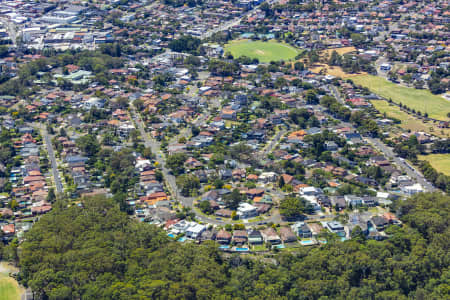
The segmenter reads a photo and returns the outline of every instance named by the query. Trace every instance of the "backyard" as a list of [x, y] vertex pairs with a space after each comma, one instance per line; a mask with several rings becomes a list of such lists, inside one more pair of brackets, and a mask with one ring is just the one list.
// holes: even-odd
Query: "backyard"
[[283, 60], [287, 61], [293, 59], [297, 56], [300, 51], [297, 49], [287, 44], [280, 43], [272, 41], [265, 42], [261, 41], [241, 40], [236, 40], [238, 41], [233, 41], [226, 45], [225, 46], [225, 52], [230, 52], [235, 58], [245, 56], [252, 58], [257, 58], [261, 62], [266, 62]]
[[390, 82], [382, 77], [370, 75], [361, 75], [350, 78], [356, 84], [366, 87], [373, 92], [387, 99], [391, 98], [396, 103], [401, 103], [422, 113], [428, 112], [429, 117], [441, 120], [448, 120], [447, 114], [450, 112], [450, 103], [442, 97], [433, 94], [427, 90], [422, 90], [406, 87]]

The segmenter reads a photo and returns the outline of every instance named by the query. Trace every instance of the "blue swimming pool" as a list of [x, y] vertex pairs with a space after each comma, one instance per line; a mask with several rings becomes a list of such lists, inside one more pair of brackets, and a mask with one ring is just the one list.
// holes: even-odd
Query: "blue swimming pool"
[[175, 238], [176, 236], [174, 234], [170, 233], [167, 235], [172, 238]]
[[241, 252], [245, 252], [249, 251], [249, 248], [235, 248], [235, 250]]
[[218, 249], [227, 249], [231, 248], [227, 245], [222, 245], [218, 247], [220, 248]]
[[182, 237], [178, 239], [178, 242], [185, 242], [186, 241], [186, 237]]
[[285, 247], [285, 245], [283, 244], [278, 244], [280, 245], [276, 245], [276, 248], [280, 249], [284, 249]]
[[315, 243], [311, 240], [303, 240], [299, 242], [301, 243], [299, 244], [306, 246], [312, 245]]

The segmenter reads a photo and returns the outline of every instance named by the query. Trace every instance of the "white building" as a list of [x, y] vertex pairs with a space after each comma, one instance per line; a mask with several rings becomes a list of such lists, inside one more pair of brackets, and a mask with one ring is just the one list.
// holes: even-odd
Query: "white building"
[[300, 189], [301, 194], [305, 196], [312, 196], [317, 195], [321, 192], [316, 188], [311, 186], [307, 187], [305, 187]]
[[140, 171], [140, 172], [144, 171], [145, 168], [152, 166], [150, 160], [146, 159], [139, 159], [136, 161], [135, 168], [136, 169]]
[[314, 210], [318, 211], [321, 210], [321, 207], [317, 200], [316, 196], [306, 195], [301, 196], [314, 208]]
[[187, 238], [196, 239], [206, 230], [206, 226], [204, 225], [199, 224], [195, 223], [194, 225], [190, 226], [189, 227], [186, 231], [185, 233]]
[[247, 203], [243, 202], [245, 203], [240, 203], [238, 208], [237, 211], [237, 215], [242, 219], [254, 217], [258, 215], [257, 208], [254, 206], [248, 203]]
[[424, 190], [422, 186], [418, 183], [408, 186], [405, 186], [400, 189], [404, 192], [404, 193], [408, 195], [412, 195], [417, 193], [424, 192]]
[[277, 177], [277, 174], [274, 172], [262, 172], [258, 178], [258, 181], [266, 182], [272, 182], [276, 181]]

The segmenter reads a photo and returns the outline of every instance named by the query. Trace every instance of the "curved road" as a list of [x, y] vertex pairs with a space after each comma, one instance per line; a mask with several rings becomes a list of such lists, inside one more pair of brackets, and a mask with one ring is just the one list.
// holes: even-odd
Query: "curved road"
[[[145, 125], [140, 116], [136, 111], [134, 107], [131, 108], [132, 117], [136, 123], [144, 142], [145, 146], [150, 148], [156, 156], [156, 160], [161, 167], [161, 170], [163, 174], [166, 185], [175, 199], [180, 201], [184, 207], [189, 207], [196, 214], [196, 218], [200, 221], [211, 224], [220, 225], [231, 224], [233, 222], [219, 218], [210, 218], [197, 212], [193, 207], [195, 197], [186, 197], [182, 196], [176, 183], [176, 179], [165, 166], [165, 160], [160, 150], [160, 142], [150, 138], [145, 129]], [[260, 224], [262, 222], [282, 223], [282, 219], [277, 209], [271, 216], [263, 220], [259, 221], [245, 223], [243, 224], [252, 226]]]

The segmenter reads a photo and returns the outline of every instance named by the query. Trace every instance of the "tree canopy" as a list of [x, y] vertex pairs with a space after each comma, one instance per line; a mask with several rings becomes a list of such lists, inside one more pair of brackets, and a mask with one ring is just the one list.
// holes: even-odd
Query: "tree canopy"
[[250, 257], [236, 255], [223, 257], [213, 243], [195, 244], [170, 241], [165, 232], [152, 225], [137, 222], [121, 212], [112, 200], [101, 198], [82, 199], [79, 205], [69, 206], [61, 200], [56, 201], [54, 210], [41, 218], [26, 235], [19, 252], [20, 280], [43, 299], [448, 299], [450, 295], [449, 250], [450, 233], [448, 225], [450, 213], [449, 208], [450, 197], [439, 193], [417, 195], [408, 200], [397, 203], [395, 208], [404, 223], [402, 227], [392, 226], [385, 229], [389, 237], [384, 241], [366, 240], [357, 230], [353, 231], [357, 238], [343, 242], [330, 239], [328, 243], [319, 247], [302, 247], [297, 250], [273, 255], [271, 261], [258, 256]]

